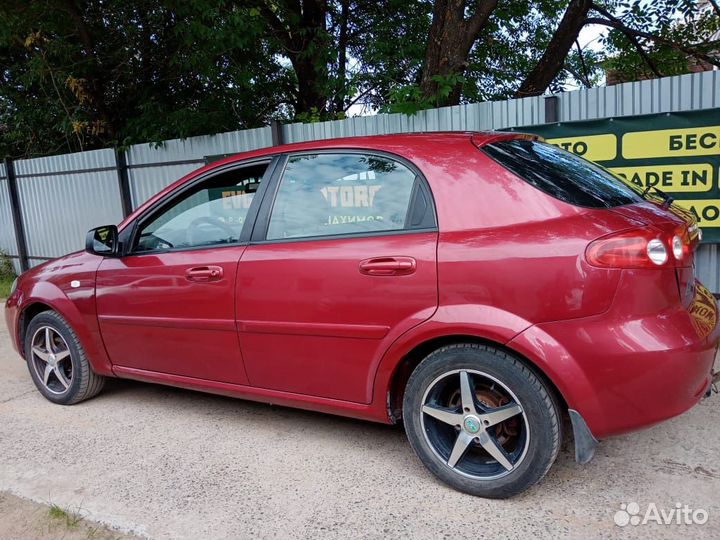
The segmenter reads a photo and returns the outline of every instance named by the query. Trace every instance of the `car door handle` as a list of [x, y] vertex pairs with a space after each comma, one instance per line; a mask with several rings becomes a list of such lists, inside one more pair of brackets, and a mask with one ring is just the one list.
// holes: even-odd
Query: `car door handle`
[[204, 282], [217, 281], [223, 277], [223, 271], [222, 267], [216, 266], [202, 266], [198, 267], [194, 267], [186, 270], [185, 275], [187, 280], [197, 282]]
[[417, 264], [415, 258], [404, 256], [392, 257], [380, 257], [365, 259], [359, 263], [359, 270], [361, 274], [372, 276], [399, 276], [412, 274], [416, 271]]

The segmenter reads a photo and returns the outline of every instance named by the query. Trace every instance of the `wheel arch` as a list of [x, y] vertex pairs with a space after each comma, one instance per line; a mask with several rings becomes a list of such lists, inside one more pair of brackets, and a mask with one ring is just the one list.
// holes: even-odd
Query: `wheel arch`
[[42, 301], [37, 300], [30, 303], [22, 308], [18, 320], [17, 337], [19, 345], [19, 351], [22, 357], [25, 358], [25, 348], [24, 346], [27, 330], [32, 319], [41, 313], [48, 311], [54, 311], [54, 308], [50, 305]]
[[385, 392], [389, 416], [392, 423], [398, 423], [402, 417], [402, 404], [406, 385], [410, 375], [423, 359], [436, 350], [447, 345], [463, 343], [470, 343], [491, 346], [508, 354], [522, 362], [538, 376], [552, 392], [563, 412], [566, 413], [569, 407], [568, 402], [558, 386], [542, 368], [525, 355], [503, 343], [478, 334], [461, 332], [437, 336], [420, 342], [404, 354], [396, 364], [389, 377]]
[[29, 322], [37, 315], [46, 311], [54, 311], [64, 318], [72, 328], [86, 353], [89, 363], [96, 374], [106, 376], [113, 376], [111, 365], [100, 336], [96, 313], [83, 313], [73, 301], [56, 285], [47, 281], [42, 281], [35, 284], [29, 291], [19, 308], [20, 312], [18, 318], [18, 338], [19, 348], [24, 359], [24, 343]]

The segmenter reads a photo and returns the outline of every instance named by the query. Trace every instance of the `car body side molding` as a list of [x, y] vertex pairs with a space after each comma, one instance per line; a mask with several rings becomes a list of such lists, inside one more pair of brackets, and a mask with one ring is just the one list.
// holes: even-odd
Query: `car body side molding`
[[375, 339], [380, 339], [386, 336], [390, 329], [387, 325], [351, 324], [321, 323], [252, 320], [239, 320], [237, 323], [238, 331], [249, 333], [263, 333], [293, 335], [321, 336]]

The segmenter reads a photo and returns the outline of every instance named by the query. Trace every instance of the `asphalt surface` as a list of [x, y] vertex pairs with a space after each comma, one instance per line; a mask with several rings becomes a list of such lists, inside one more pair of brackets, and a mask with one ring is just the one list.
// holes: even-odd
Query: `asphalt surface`
[[[697, 538], [720, 537], [720, 433], [718, 426], [720, 396], [714, 396], [679, 418], [643, 432], [603, 441], [594, 460], [584, 467], [574, 463], [570, 441], [566, 438], [561, 454], [545, 480], [527, 492], [509, 501], [484, 500], [455, 492], [432, 477], [413, 455], [402, 429], [135, 382], [113, 381], [98, 398], [68, 408], [51, 404], [35, 390], [24, 363], [11, 348], [4, 324], [0, 324], [0, 490], [40, 502], [83, 509], [83, 517], [129, 532], [154, 538], [453, 538], [675, 538], [683, 534]], [[677, 503], [708, 512], [706, 524], [676, 525], [656, 524], [617, 526], [613, 519], [623, 503], [638, 502], [643, 516], [649, 503], [668, 513]]]

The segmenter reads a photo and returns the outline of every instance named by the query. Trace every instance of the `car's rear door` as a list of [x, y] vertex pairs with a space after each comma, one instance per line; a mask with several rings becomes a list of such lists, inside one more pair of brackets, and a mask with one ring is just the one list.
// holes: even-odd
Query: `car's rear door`
[[271, 163], [266, 159], [224, 169], [186, 187], [141, 217], [132, 234], [125, 240], [132, 244], [124, 257], [104, 259], [97, 273], [97, 309], [102, 338], [115, 369], [127, 375], [151, 372], [242, 384], [247, 383], [237, 336], [235, 316], [235, 291], [237, 266], [241, 255], [247, 244], [259, 201], [255, 201], [255, 194]]
[[238, 270], [237, 315], [241, 346], [247, 372], [251, 385], [282, 391], [366, 403], [370, 402], [373, 373], [384, 351], [399, 335], [430, 317], [437, 307], [436, 241], [437, 229], [431, 194], [424, 179], [412, 165], [394, 157], [371, 152], [335, 151], [287, 155], [266, 193], [249, 247], [244, 251]]

